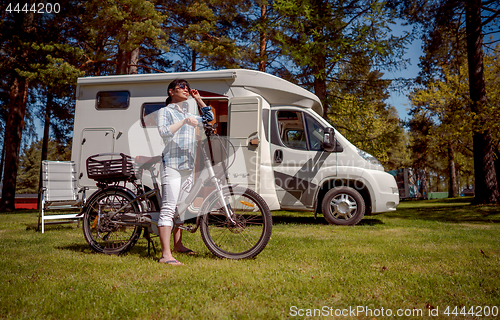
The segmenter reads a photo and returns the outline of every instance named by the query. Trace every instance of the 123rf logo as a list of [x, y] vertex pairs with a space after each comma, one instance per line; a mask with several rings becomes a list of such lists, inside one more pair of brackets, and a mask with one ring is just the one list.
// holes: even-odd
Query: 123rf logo
[[61, 8], [59, 3], [35, 3], [31, 5], [27, 3], [9, 3], [5, 9], [6, 12], [11, 13], [34, 13], [38, 14], [49, 13], [60, 13]]

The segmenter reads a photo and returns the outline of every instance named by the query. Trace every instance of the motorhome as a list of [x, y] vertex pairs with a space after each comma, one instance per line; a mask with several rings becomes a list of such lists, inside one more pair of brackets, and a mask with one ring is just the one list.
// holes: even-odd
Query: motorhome
[[[263, 72], [241, 69], [228, 70], [89, 77], [78, 78], [74, 126], [72, 159], [76, 164], [79, 186], [95, 188], [95, 182], [87, 177], [86, 160], [89, 156], [101, 153], [123, 153], [134, 157], [138, 155], [152, 156], [159, 155], [165, 147], [156, 127], [156, 112], [165, 105], [168, 84], [175, 79], [186, 79], [194, 89], [198, 90], [206, 103], [212, 107], [219, 135], [229, 137], [235, 147], [235, 161], [228, 171], [229, 183], [244, 185], [255, 190], [264, 198], [271, 210], [300, 210], [323, 214], [330, 223], [348, 225], [356, 224], [367, 214], [396, 210], [399, 200], [398, 189], [394, 177], [385, 172], [381, 164], [372, 156], [354, 146], [322, 117], [322, 103], [316, 95], [298, 86], [280, 78]], [[197, 113], [196, 104], [190, 104], [190, 113]]]

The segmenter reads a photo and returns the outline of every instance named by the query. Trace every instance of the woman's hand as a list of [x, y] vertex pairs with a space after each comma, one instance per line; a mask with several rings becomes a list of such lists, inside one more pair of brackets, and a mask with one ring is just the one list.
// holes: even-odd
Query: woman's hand
[[189, 117], [185, 119], [186, 123], [187, 124], [192, 126], [195, 127], [198, 125], [198, 120], [194, 117]]
[[191, 89], [190, 92], [191, 96], [197, 101], [200, 101], [201, 99], [201, 97], [198, 91], [199, 90], [193, 89]]
[[194, 89], [191, 89], [190, 92], [191, 96], [195, 99], [197, 103], [200, 108], [206, 107], [206, 105], [203, 101], [200, 94], [199, 94], [198, 90]]

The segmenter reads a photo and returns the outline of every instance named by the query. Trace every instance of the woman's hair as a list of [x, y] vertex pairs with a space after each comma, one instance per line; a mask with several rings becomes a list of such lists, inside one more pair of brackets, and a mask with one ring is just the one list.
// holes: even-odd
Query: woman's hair
[[190, 91], [190, 87], [188, 82], [186, 80], [180, 79], [174, 79], [169, 85], [167, 89], [167, 93], [168, 97], [166, 100], [166, 105], [170, 104], [172, 99], [171, 99], [169, 91], [171, 89], [175, 90], [175, 88], [179, 85], [183, 84], [187, 85], [188, 89], [188, 91]]

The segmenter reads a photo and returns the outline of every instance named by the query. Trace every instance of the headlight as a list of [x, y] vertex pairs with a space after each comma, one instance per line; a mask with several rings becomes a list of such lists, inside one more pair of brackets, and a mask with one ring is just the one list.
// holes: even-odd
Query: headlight
[[359, 155], [364, 159], [374, 165], [379, 166], [383, 168], [382, 164], [373, 156], [370, 154], [358, 148], [356, 148]]

